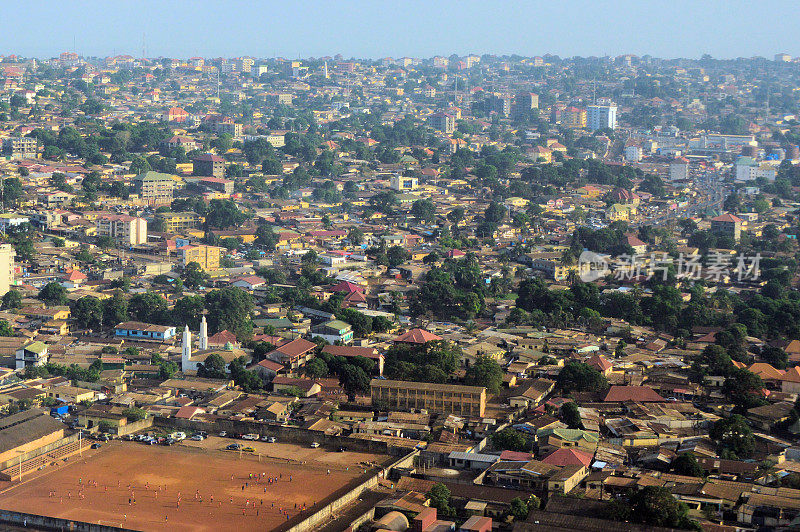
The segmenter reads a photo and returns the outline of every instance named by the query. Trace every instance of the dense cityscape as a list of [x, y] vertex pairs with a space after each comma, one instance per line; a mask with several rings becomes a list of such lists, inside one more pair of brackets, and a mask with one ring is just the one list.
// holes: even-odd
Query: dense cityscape
[[0, 523], [43, 530], [515, 531], [788, 530], [800, 526], [800, 164], [800, 59], [780, 52], [773, 57], [676, 59], [631, 55], [588, 57], [471, 55], [361, 59], [336, 56], [302, 58], [150, 58], [127, 55], [93, 57], [67, 51], [50, 58], [0, 56], [0, 297]]

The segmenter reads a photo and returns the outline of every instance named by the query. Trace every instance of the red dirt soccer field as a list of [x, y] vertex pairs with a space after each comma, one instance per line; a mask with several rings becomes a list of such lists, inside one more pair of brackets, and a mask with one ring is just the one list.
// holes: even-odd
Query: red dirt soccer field
[[[380, 459], [374, 455], [359, 453], [334, 453], [351, 464], [348, 471], [343, 465], [312, 461], [301, 464], [282, 463], [276, 459], [267, 459], [230, 452], [182, 447], [145, 446], [137, 443], [116, 441], [105, 445], [102, 449], [71, 458], [64, 466], [42, 471], [40, 475], [17, 484], [3, 483], [10, 488], [0, 493], [0, 508], [50, 516], [142, 530], [194, 530], [198, 531], [239, 530], [270, 530], [300, 512], [304, 504], [310, 506], [365, 471], [358, 462]], [[279, 478], [270, 484], [269, 477]]]

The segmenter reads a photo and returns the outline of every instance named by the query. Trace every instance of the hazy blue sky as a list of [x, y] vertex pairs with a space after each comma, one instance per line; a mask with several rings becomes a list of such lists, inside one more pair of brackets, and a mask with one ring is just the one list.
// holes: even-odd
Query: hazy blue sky
[[546, 1], [438, 0], [421, 1], [345, 0], [218, 1], [148, 0], [46, 0], [27, 2], [5, 0], [2, 12], [4, 21], [0, 42], [0, 54], [51, 57], [72, 48], [85, 55], [141, 54], [144, 33], [148, 56], [205, 56], [303, 57], [342, 54], [347, 57], [397, 57], [481, 53], [536, 55], [551, 53], [566, 57], [629, 53], [667, 57], [698, 57], [706, 53], [718, 58], [768, 56], [780, 51], [800, 56], [800, 33], [797, 29], [800, 0], [778, 0], [759, 2], [736, 0], [550, 0]]

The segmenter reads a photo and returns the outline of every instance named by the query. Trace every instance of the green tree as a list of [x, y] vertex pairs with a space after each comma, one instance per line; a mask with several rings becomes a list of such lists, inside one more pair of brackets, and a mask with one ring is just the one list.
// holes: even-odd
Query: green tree
[[357, 393], [365, 394], [369, 392], [370, 388], [370, 377], [362, 368], [352, 364], [346, 364], [340, 369], [339, 376], [339, 380], [340, 384], [351, 399], [353, 399]]
[[14, 331], [6, 320], [0, 320], [0, 337], [12, 337], [16, 336]]
[[477, 359], [475, 363], [466, 370], [464, 382], [468, 385], [485, 387], [490, 393], [499, 393], [502, 386], [504, 372], [498, 363], [489, 357], [481, 355]]
[[186, 296], [176, 301], [172, 313], [172, 323], [180, 327], [188, 325], [190, 329], [195, 330], [199, 329], [205, 307], [205, 301], [204, 296]]
[[57, 282], [50, 282], [41, 289], [37, 297], [39, 299], [49, 305], [53, 306], [66, 304], [67, 299], [66, 296], [66, 289]]
[[315, 357], [305, 366], [304, 371], [309, 377], [316, 378], [326, 377], [329, 373], [329, 369], [327, 365], [324, 360], [318, 357]]
[[720, 452], [730, 457], [742, 459], [750, 457], [755, 449], [755, 438], [748, 424], [743, 416], [737, 414], [729, 417], [721, 419], [714, 423], [709, 431], [709, 435], [716, 443]]
[[205, 223], [208, 228], [226, 229], [230, 227], [237, 227], [242, 225], [247, 219], [247, 215], [239, 210], [238, 205], [232, 200], [213, 199], [210, 203], [208, 212]]
[[129, 319], [128, 310], [128, 303], [120, 291], [115, 291], [113, 296], [103, 301], [103, 323], [109, 326], [114, 326]]
[[608, 383], [605, 377], [598, 371], [587, 364], [575, 361], [571, 361], [565, 365], [559, 373], [557, 381], [559, 385], [565, 393], [569, 393], [573, 391], [585, 391], [600, 392], [605, 391], [608, 387]]
[[647, 486], [633, 493], [630, 500], [632, 520], [651, 526], [685, 528], [695, 528], [694, 523], [688, 518], [688, 507], [675, 499], [669, 489], [663, 487]]
[[451, 491], [442, 483], [435, 483], [427, 494], [430, 500], [430, 506], [436, 508], [441, 515], [446, 516], [454, 515], [454, 510], [450, 505]]
[[386, 257], [388, 264], [389, 268], [394, 268], [400, 265], [410, 259], [411, 257], [410, 253], [407, 250], [400, 246], [391, 246], [386, 253]]
[[583, 426], [580, 413], [577, 405], [573, 402], [567, 402], [560, 408], [561, 417], [562, 421], [571, 429], [583, 429]]
[[360, 246], [364, 239], [364, 233], [360, 228], [356, 227], [350, 227], [348, 230], [347, 239], [355, 246]]
[[486, 222], [494, 224], [498, 224], [502, 221], [506, 214], [507, 210], [502, 204], [496, 202], [492, 202], [486, 209], [484, 213], [484, 218]]
[[252, 295], [237, 287], [227, 287], [222, 289], [209, 292], [205, 297], [205, 306], [208, 311], [208, 325], [212, 331], [217, 332], [226, 329], [236, 335], [240, 341], [248, 340], [252, 335], [253, 327], [251, 316], [254, 306]]
[[79, 327], [92, 329], [99, 328], [103, 318], [103, 306], [101, 302], [98, 298], [91, 296], [84, 296], [76, 301], [72, 307], [71, 312], [71, 316]]
[[424, 198], [415, 201], [412, 205], [411, 213], [417, 219], [425, 223], [431, 223], [435, 221], [435, 215], [436, 207], [432, 200]]
[[206, 358], [203, 363], [198, 366], [198, 376], [206, 378], [211, 378], [222, 379], [226, 378], [227, 374], [225, 370], [226, 364], [223, 358], [218, 353], [211, 353]]
[[192, 261], [187, 264], [184, 268], [183, 275], [183, 282], [186, 287], [194, 289], [207, 285], [210, 280], [209, 274], [201, 267], [199, 263]]
[[12, 289], [2, 296], [2, 309], [5, 310], [20, 308], [21, 307], [22, 297], [21, 293], [18, 290]]
[[682, 475], [702, 478], [705, 477], [705, 470], [701, 467], [693, 453], [689, 452], [678, 455], [672, 462], [672, 468], [675, 473]]
[[169, 315], [167, 301], [159, 294], [155, 292], [149, 291], [144, 293], [134, 295], [129, 301], [128, 307], [128, 311], [134, 320], [149, 323], [153, 323], [164, 324], [171, 321], [171, 316]]
[[510, 513], [514, 518], [515, 521], [523, 521], [528, 518], [529, 511], [528, 504], [519, 497], [516, 497], [510, 501]]
[[501, 450], [524, 451], [530, 451], [532, 447], [532, 441], [524, 434], [511, 427], [507, 427], [501, 431], [496, 432], [490, 435], [490, 440], [494, 449]]

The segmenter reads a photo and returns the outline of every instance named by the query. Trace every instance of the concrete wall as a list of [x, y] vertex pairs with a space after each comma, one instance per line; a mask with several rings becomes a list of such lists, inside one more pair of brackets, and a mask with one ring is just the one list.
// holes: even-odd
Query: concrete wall
[[327, 448], [336, 449], [342, 447], [352, 451], [366, 452], [376, 454], [395, 454], [399, 452], [391, 448], [383, 441], [375, 441], [339, 436], [327, 435], [321, 432], [290, 426], [275, 425], [263, 423], [232, 420], [219, 420], [213, 423], [171, 418], [163, 418], [157, 417], [154, 421], [155, 426], [184, 431], [205, 431], [213, 434], [222, 431], [245, 434], [250, 433], [276, 437], [279, 441], [310, 445], [314, 441]]
[[149, 428], [153, 425], [154, 419], [152, 416], [135, 422], [129, 422], [125, 425], [120, 426], [116, 432], [118, 436], [123, 436]]
[[[71, 436], [63, 437], [64, 431], [59, 429], [59, 434], [56, 440], [52, 438], [53, 434], [44, 437], [24, 445], [18, 447], [0, 456], [3, 461], [0, 464], [0, 471], [20, 462], [20, 455], [23, 462], [27, 460], [51, 451], [56, 448], [78, 439], [77, 433]], [[17, 453], [16, 450], [24, 450], [24, 453]]]
[[[312, 514], [307, 516], [299, 515], [274, 530], [278, 532], [304, 532], [316, 529], [317, 525], [333, 516], [339, 510], [361, 496], [364, 491], [377, 485], [380, 479], [387, 478], [392, 468], [397, 467], [405, 467], [413, 463], [414, 458], [419, 452], [415, 450], [386, 466], [376, 473], [368, 473], [349, 483], [318, 503], [322, 507]], [[363, 514], [356, 519], [363, 522]]]
[[34, 529], [57, 530], [61, 531], [66, 530], [77, 532], [133, 532], [128, 529], [111, 525], [103, 525], [72, 520], [42, 516], [7, 510], [0, 510], [0, 522]]

